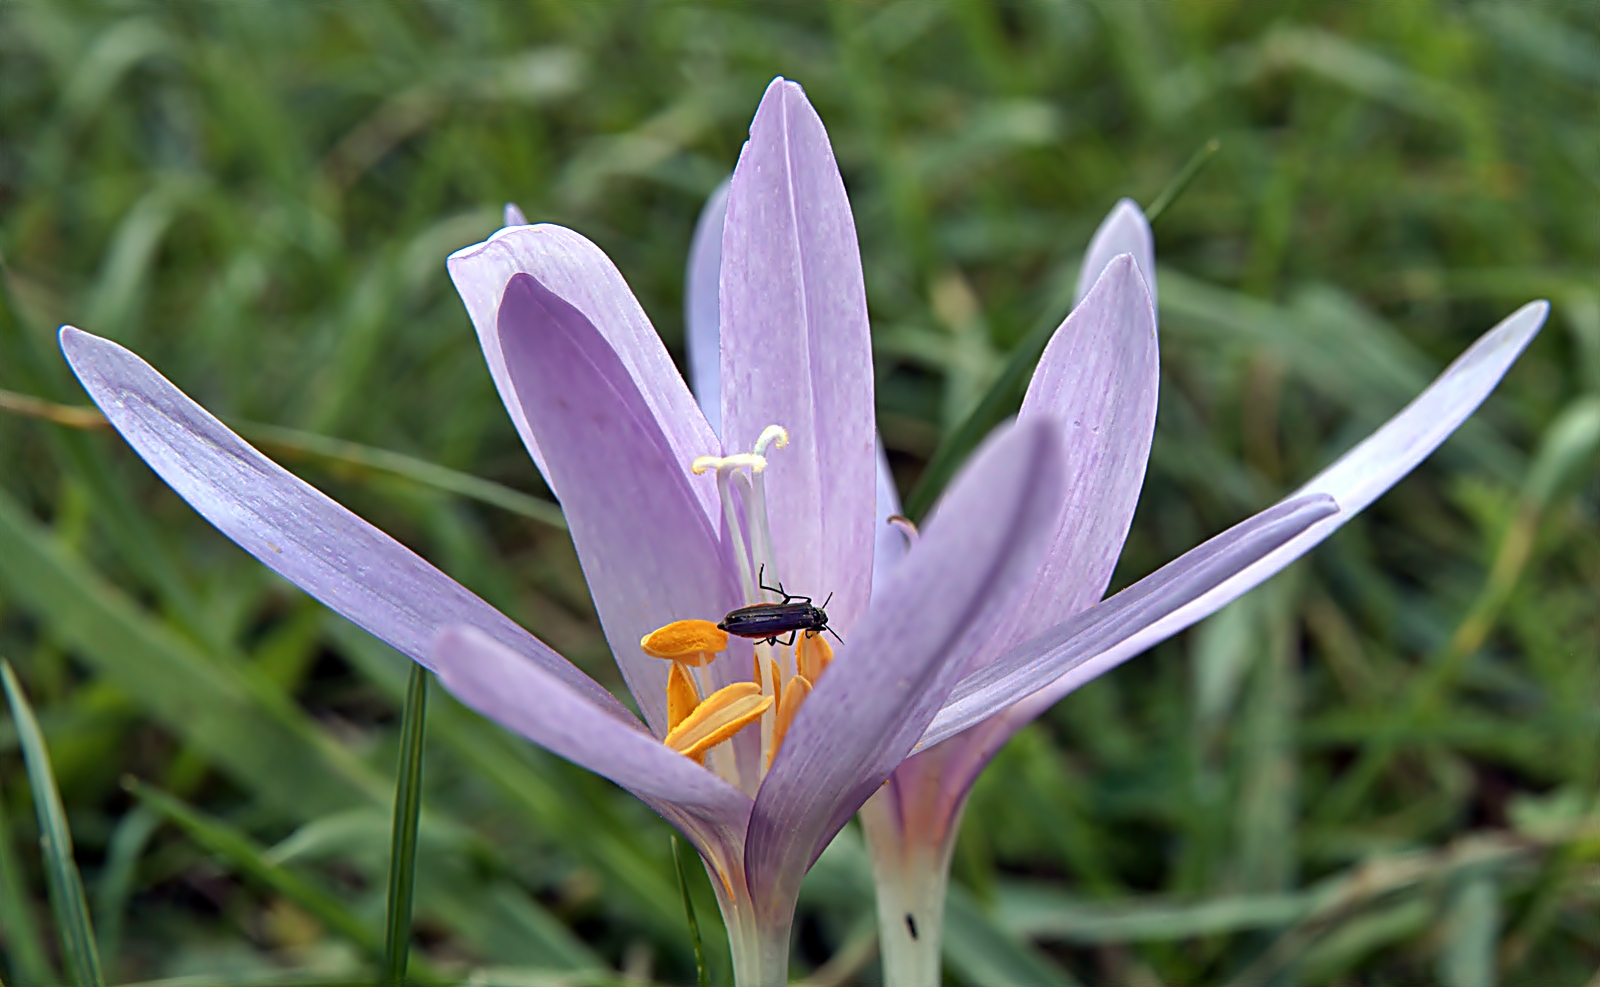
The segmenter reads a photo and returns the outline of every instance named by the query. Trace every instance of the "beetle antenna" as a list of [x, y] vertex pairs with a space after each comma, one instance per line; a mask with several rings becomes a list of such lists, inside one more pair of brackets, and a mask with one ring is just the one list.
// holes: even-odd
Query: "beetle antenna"
[[822, 629], [833, 635], [842, 646], [844, 643], [841, 637], [831, 627], [826, 626]]
[[824, 603], [820, 605], [819, 609], [825, 610], [829, 604], [834, 593], [830, 592], [828, 596], [824, 601]]

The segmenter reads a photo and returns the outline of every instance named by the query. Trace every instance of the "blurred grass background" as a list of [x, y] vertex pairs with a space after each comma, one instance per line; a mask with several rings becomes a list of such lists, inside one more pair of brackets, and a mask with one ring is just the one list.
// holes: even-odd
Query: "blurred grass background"
[[[1072, 696], [1008, 746], [977, 788], [958, 848], [946, 970], [967, 984], [1594, 984], [1600, 955], [1600, 522], [1600, 12], [1588, 2], [1334, 3], [889, 0], [822, 3], [10, 3], [0, 4], [0, 389], [0, 652], [15, 664], [48, 739], [111, 982], [198, 975], [208, 982], [360, 977], [380, 927], [404, 661], [273, 577], [192, 514], [114, 435], [41, 419], [17, 395], [82, 405], [52, 336], [67, 321], [130, 345], [220, 416], [250, 422], [268, 450], [618, 688], [571, 547], [545, 504], [505, 496], [497, 507], [409, 477], [433, 463], [547, 497], [497, 400], [442, 258], [495, 230], [502, 202], [584, 232], [612, 255], [681, 362], [683, 265], [699, 204], [731, 168], [761, 90], [775, 73], [801, 81], [829, 127], [857, 215], [874, 327], [880, 423], [904, 493], [1039, 319], [1058, 320], [1088, 235], [1120, 195], [1148, 204], [1199, 146], [1220, 139], [1212, 165], [1157, 223], [1163, 367], [1154, 458], [1118, 584], [1126, 583], [1290, 489], [1391, 414], [1476, 335], [1532, 296], [1554, 301], [1551, 323], [1484, 410], [1429, 463], [1309, 559], [1199, 628]], [[436, 692], [429, 716], [416, 949], [435, 971], [506, 985], [694, 979], [665, 825], [623, 793], [506, 735]], [[61, 981], [27, 779], [10, 719], [0, 732], [0, 975], [13, 985]], [[878, 982], [862, 848], [849, 829], [817, 866], [801, 908], [795, 968], [819, 983]], [[709, 889], [693, 877], [715, 976], [728, 969]], [[415, 457], [396, 469], [305, 433]], [[129, 776], [181, 799], [129, 794]]]

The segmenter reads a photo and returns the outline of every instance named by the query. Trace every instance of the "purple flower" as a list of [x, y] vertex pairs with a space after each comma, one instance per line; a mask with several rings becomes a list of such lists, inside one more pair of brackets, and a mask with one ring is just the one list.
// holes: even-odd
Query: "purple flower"
[[[1547, 302], [1529, 303], [1484, 335], [1405, 410], [1290, 497], [1114, 596], [1101, 600], [1129, 529], [1147, 463], [1155, 421], [1158, 375], [1153, 238], [1139, 206], [1123, 199], [1096, 232], [1082, 265], [1075, 306], [1043, 352], [1017, 422], [1060, 422], [1067, 479], [1064, 503], [1034, 577], [1010, 600], [995, 633], [952, 660], [968, 671], [909, 758], [861, 812], [874, 867], [886, 983], [938, 984], [944, 890], [961, 814], [976, 777], [1011, 736], [1069, 692], [1221, 608], [1310, 550], [1429, 455], [1483, 401], [1545, 321]], [[720, 192], [708, 200], [699, 224], [689, 266], [689, 357], [698, 395], [716, 395], [716, 381], [704, 368], [720, 347], [718, 310], [703, 301], [721, 263], [717, 250], [723, 203]], [[898, 530], [880, 522], [875, 581], [885, 580], [898, 564]], [[894, 486], [880, 455], [877, 513], [881, 520], [899, 511]], [[1306, 523], [1318, 496], [1337, 504], [1337, 510]]]
[[[947, 708], [969, 658], [1010, 635], [1016, 603], [1029, 595], [1071, 489], [1067, 440], [1053, 415], [1035, 415], [989, 440], [957, 479], [920, 537], [891, 571], [874, 567], [886, 491], [876, 473], [870, 340], [854, 222], [824, 129], [798, 86], [776, 79], [765, 95], [728, 192], [719, 280], [720, 438], [702, 414], [619, 272], [596, 246], [570, 230], [517, 223], [448, 262], [514, 424], [562, 505], [603, 629], [644, 722], [576, 667], [420, 558], [262, 456], [125, 348], [66, 326], [61, 347], [92, 398], [147, 463], [226, 536], [330, 607], [437, 673], [458, 698], [501, 724], [633, 791], [687, 836], [704, 857], [727, 922], [740, 985], [783, 983], [797, 887], [818, 853], [928, 733], [1041, 674], [1059, 677], [1081, 634], [1053, 649], [995, 661]], [[1200, 549], [1199, 565], [1177, 566], [1178, 586], [1253, 562], [1338, 510], [1329, 497], [1305, 497]], [[763, 583], [830, 598], [829, 624], [844, 641], [835, 660], [825, 638], [802, 633], [786, 642], [731, 639], [711, 623], [736, 607], [773, 602]], [[1118, 618], [1084, 630], [1098, 646], [1113, 647], [1186, 598], [1166, 587]]]

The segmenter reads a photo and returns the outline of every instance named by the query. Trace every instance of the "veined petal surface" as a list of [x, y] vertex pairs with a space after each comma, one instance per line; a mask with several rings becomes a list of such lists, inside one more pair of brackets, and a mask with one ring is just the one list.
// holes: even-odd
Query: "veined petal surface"
[[841, 826], [888, 777], [917, 740], [963, 669], [957, 657], [995, 633], [1010, 596], [1033, 577], [1044, 540], [1059, 514], [1062, 468], [1059, 427], [1049, 421], [1019, 424], [989, 440], [957, 480], [920, 537], [797, 714], [757, 796], [746, 851], [746, 865], [758, 907], [778, 908], [793, 897], [802, 875]]
[[1132, 255], [1120, 254], [1107, 265], [1086, 297], [1076, 306], [1051, 339], [1032, 378], [1018, 417], [1021, 422], [1049, 416], [1063, 426], [1067, 482], [1061, 519], [1032, 589], [1024, 593], [1006, 647], [1031, 637], [1101, 599], [1126, 539], [1141, 489], [1155, 426], [1159, 369], [1155, 320], [1150, 295]]
[[689, 460], [681, 459], [645, 394], [617, 351], [586, 315], [529, 274], [511, 277], [498, 313], [499, 335], [507, 370], [533, 432], [541, 438], [549, 478], [565, 495], [563, 510], [606, 636], [629, 688], [657, 737], [667, 734], [667, 662], [644, 655], [639, 643], [647, 633], [680, 619], [715, 620], [738, 604], [738, 591], [716, 532], [696, 498]]
[[[500, 304], [510, 279], [520, 272], [534, 276], [542, 286], [582, 313], [599, 331], [627, 369], [667, 437], [676, 457], [686, 463], [699, 456], [719, 454], [720, 446], [647, 316], [613, 263], [595, 244], [572, 230], [548, 224], [506, 227], [484, 242], [457, 251], [447, 260], [448, 271], [471, 316], [493, 380], [521, 437], [559, 500], [567, 496], [550, 478], [541, 444], [546, 439], [531, 429], [522, 403], [507, 372], [499, 323]], [[719, 510], [714, 485], [709, 480], [694, 487], [707, 517], [716, 518]]]
[[228, 538], [331, 609], [436, 672], [429, 648], [441, 628], [458, 624], [476, 627], [595, 706], [629, 723], [638, 722], [610, 693], [522, 628], [399, 543], [264, 456], [175, 387], [139, 357], [115, 343], [68, 326], [59, 334], [63, 352], [86, 390], [120, 434], [163, 480]]
[[769, 424], [786, 427], [790, 446], [771, 455], [766, 484], [777, 574], [792, 591], [820, 597], [835, 593], [830, 609], [835, 625], [846, 635], [865, 609], [870, 592], [875, 490], [873, 377], [864, 283], [852, 212], [824, 127], [798, 85], [779, 78], [768, 86], [730, 184], [724, 232], [720, 289], [722, 430], [727, 450], [748, 450]]
[[741, 848], [752, 803], [748, 797], [690, 759], [666, 747], [650, 733], [609, 716], [568, 685], [476, 629], [459, 625], [442, 630], [432, 647], [443, 684], [468, 707], [537, 744], [628, 789], [697, 840], [699, 847], [714, 859]]

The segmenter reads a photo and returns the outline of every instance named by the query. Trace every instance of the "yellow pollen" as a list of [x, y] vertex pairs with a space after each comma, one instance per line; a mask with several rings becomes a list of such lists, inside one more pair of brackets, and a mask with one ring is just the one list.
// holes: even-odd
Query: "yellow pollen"
[[696, 667], [709, 663], [715, 654], [725, 650], [728, 643], [728, 634], [709, 621], [693, 619], [673, 622], [642, 637], [640, 647], [648, 655]]
[[701, 702], [700, 694], [684, 665], [675, 661], [670, 668], [667, 689], [669, 731], [677, 728], [694, 710]]
[[705, 699], [676, 727], [663, 739], [666, 746], [697, 760], [713, 747], [731, 738], [745, 727], [757, 721], [773, 703], [773, 698], [761, 696], [759, 686], [749, 682], [741, 682], [724, 687]]
[[784, 739], [788, 728], [798, 710], [811, 691], [811, 683], [804, 674], [793, 676], [784, 686], [781, 700], [778, 704], [767, 763], [769, 768]]
[[801, 634], [796, 642], [797, 658], [797, 671], [813, 684], [817, 681], [833, 659], [832, 648], [823, 635], [816, 633]]

